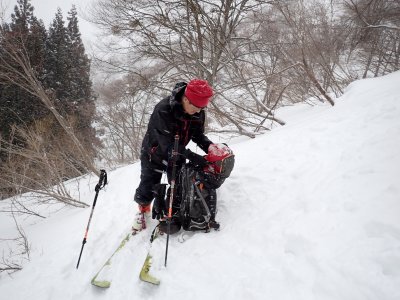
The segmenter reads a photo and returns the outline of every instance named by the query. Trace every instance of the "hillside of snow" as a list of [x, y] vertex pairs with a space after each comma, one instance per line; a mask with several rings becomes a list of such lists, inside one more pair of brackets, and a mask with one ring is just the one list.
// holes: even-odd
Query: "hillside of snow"
[[[303, 104], [281, 109], [277, 115], [288, 123], [252, 140], [242, 138], [228, 142], [236, 156], [236, 164], [231, 176], [218, 191], [218, 221], [222, 223], [220, 232], [187, 234], [179, 233], [171, 237], [167, 268], [164, 268], [165, 239], [161, 238], [154, 243], [152, 250], [154, 254], [153, 273], [161, 278], [161, 286], [152, 286], [139, 280], [138, 275], [147, 252], [150, 230], [132, 238], [113, 263], [113, 281], [110, 289], [102, 290], [91, 285], [90, 281], [129, 230], [137, 209], [132, 199], [139, 180], [140, 168], [138, 163], [109, 172], [109, 185], [100, 192], [79, 270], [75, 269], [90, 209], [43, 207], [39, 209], [50, 216], [46, 218], [19, 218], [31, 244], [30, 261], [25, 262], [23, 270], [9, 276], [3, 272], [0, 276], [0, 299], [83, 299], [87, 300], [118, 299], [292, 299], [382, 300], [400, 299], [400, 71], [384, 77], [357, 81], [350, 85], [334, 107], [320, 104], [313, 106]], [[92, 205], [97, 177], [87, 177], [79, 180], [79, 192], [82, 201]], [[14, 221], [2, 214], [0, 220], [0, 238], [6, 239], [16, 236]], [[0, 246], [3, 256], [8, 250], [8, 244], [3, 242]], [[8, 205], [2, 201], [0, 210]]]

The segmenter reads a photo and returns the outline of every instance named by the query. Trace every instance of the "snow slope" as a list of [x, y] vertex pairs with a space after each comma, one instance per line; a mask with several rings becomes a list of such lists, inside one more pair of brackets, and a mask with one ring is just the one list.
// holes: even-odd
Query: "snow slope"
[[[153, 270], [163, 281], [158, 288], [139, 281], [138, 274], [146, 254], [149, 232], [145, 232], [131, 240], [123, 250], [114, 266], [114, 280], [109, 290], [101, 290], [90, 285], [90, 280], [129, 229], [137, 207], [131, 202], [139, 179], [139, 164], [134, 164], [109, 173], [110, 184], [105, 191], [101, 190], [79, 270], [75, 268], [90, 209], [64, 209], [51, 214], [47, 219], [25, 219], [21, 221], [32, 245], [31, 260], [24, 264], [24, 269], [10, 277], [5, 274], [0, 275], [0, 299], [7, 299], [223, 299], [388, 299], [400, 299], [400, 71], [384, 77], [357, 81], [350, 85], [334, 107], [301, 105], [282, 109], [278, 115], [289, 123], [253, 140], [242, 139], [228, 142], [236, 155], [236, 166], [231, 176], [219, 190], [218, 219], [222, 225], [221, 231], [182, 236], [188, 238], [181, 244], [182, 234], [171, 237], [167, 269], [163, 267], [165, 243], [161, 238], [152, 249], [155, 254]], [[88, 204], [92, 203], [96, 177], [80, 179], [80, 194]], [[13, 223], [2, 215], [0, 222], [0, 237], [10, 237], [16, 234]]]

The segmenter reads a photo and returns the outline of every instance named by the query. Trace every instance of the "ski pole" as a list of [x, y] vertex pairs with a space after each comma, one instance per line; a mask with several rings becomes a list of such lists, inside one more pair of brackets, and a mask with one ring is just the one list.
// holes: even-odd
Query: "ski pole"
[[170, 231], [170, 227], [172, 218], [172, 208], [174, 197], [175, 188], [176, 170], [176, 163], [178, 154], [179, 140], [179, 135], [175, 135], [174, 146], [172, 156], [173, 165], [172, 166], [171, 189], [169, 203], [167, 221], [167, 240], [166, 244], [165, 261], [165, 267], [167, 266], [167, 262], [168, 250]]
[[97, 200], [98, 195], [100, 190], [107, 184], [107, 175], [106, 171], [102, 169], [101, 171], [100, 169], [100, 176], [99, 181], [97, 184], [95, 188], [95, 192], [96, 192], [95, 196], [90, 215], [88, 223], [86, 229], [81, 248], [79, 257], [76, 268], [78, 269], [80, 262], [84, 246], [87, 240], [87, 237], [91, 221], [94, 210]]

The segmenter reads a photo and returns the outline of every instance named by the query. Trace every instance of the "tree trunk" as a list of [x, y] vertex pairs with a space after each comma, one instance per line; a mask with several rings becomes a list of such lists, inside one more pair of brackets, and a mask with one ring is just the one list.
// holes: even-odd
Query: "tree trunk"
[[333, 100], [322, 87], [315, 76], [313, 72], [309, 66], [306, 60], [303, 50], [302, 51], [302, 58], [303, 68], [307, 75], [314, 85], [318, 90], [331, 105], [334, 106], [335, 104]]

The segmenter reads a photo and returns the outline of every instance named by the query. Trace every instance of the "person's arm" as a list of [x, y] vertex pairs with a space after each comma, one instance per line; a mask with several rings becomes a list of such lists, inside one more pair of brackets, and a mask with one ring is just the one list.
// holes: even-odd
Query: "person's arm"
[[192, 136], [192, 139], [194, 143], [195, 143], [206, 153], [208, 152], [208, 148], [210, 144], [214, 144], [213, 143], [204, 133], [205, 115], [205, 113], [201, 111], [200, 116], [201, 120], [200, 125], [194, 132]]
[[172, 131], [173, 123], [172, 125], [169, 119], [169, 113], [165, 107], [156, 107], [156, 108], [150, 118], [149, 125], [150, 128], [149, 133], [150, 146], [151, 150], [151, 155], [155, 161], [163, 162], [163, 160], [168, 161], [168, 152], [170, 147], [174, 141], [174, 134]]

